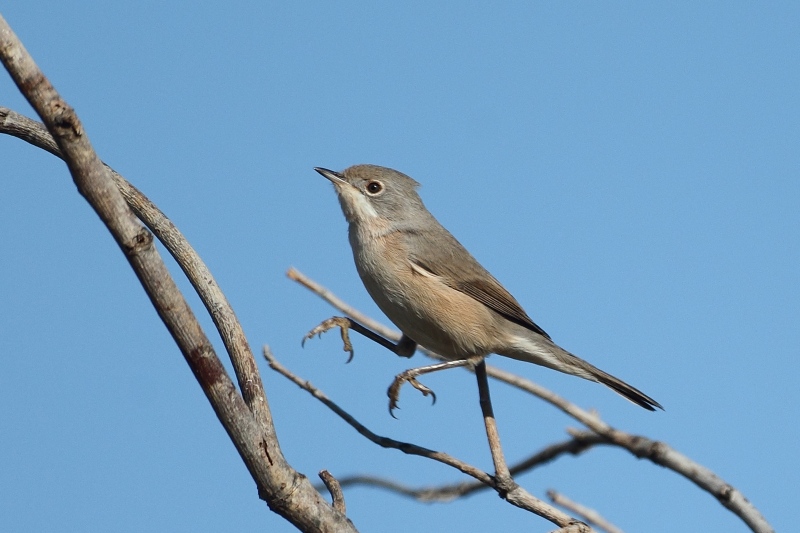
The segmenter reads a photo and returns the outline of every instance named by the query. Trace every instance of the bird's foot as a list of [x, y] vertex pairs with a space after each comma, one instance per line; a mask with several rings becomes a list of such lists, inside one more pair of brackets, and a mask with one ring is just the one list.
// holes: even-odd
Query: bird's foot
[[435, 404], [436, 400], [436, 396], [432, 389], [417, 381], [416, 376], [419, 375], [418, 369], [409, 369], [397, 375], [387, 391], [389, 399], [389, 410], [392, 417], [396, 418], [393, 413], [394, 409], [398, 408], [398, 403], [400, 390], [403, 384], [407, 382], [422, 393], [425, 396], [432, 396], [432, 403]]
[[324, 321], [307, 333], [303, 338], [300, 345], [303, 346], [307, 340], [315, 336], [320, 336], [327, 331], [336, 327], [340, 328], [343, 345], [343, 350], [349, 352], [347, 363], [353, 360], [354, 352], [349, 336], [349, 330], [352, 326], [352, 322], [349, 318], [343, 317], [333, 317]]

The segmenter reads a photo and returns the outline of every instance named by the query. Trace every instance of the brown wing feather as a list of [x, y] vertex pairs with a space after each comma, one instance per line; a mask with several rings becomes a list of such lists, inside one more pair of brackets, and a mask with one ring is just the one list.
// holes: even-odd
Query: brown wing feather
[[456, 280], [442, 272], [438, 272], [426, 264], [415, 258], [413, 261], [416, 265], [441, 278], [443, 282], [452, 288], [468, 295], [508, 319], [549, 339], [551, 337], [531, 319], [520, 305], [506, 289], [483, 268], [484, 279], [472, 279]]
[[469, 280], [458, 283], [453, 288], [465, 293], [512, 321], [537, 333], [549, 339], [549, 335], [532, 320], [508, 291], [492, 278], [489, 282], [482, 280]]

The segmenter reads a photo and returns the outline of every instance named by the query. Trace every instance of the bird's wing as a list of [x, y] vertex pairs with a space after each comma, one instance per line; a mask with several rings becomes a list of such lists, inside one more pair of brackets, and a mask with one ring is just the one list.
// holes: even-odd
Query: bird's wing
[[441, 279], [446, 285], [471, 297], [509, 320], [550, 339], [549, 335], [532, 320], [509, 292], [481, 265], [469, 253], [454, 237], [445, 231], [449, 241], [445, 247], [439, 242], [433, 243], [420, 234], [416, 234], [414, 253], [409, 259], [416, 266]]

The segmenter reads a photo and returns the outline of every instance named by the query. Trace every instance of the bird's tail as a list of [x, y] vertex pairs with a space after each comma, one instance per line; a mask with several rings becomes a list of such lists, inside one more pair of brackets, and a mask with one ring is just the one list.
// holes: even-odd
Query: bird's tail
[[653, 411], [657, 408], [663, 410], [663, 407], [656, 401], [636, 388], [617, 378], [581, 360], [581, 362], [591, 367], [593, 371], [592, 373], [596, 380], [610, 388], [632, 402], [648, 410]]
[[659, 403], [636, 388], [617, 378], [599, 369], [536, 333], [525, 330], [523, 335], [517, 337], [513, 345], [496, 353], [509, 357], [543, 366], [605, 385], [630, 401], [650, 411], [663, 408]]

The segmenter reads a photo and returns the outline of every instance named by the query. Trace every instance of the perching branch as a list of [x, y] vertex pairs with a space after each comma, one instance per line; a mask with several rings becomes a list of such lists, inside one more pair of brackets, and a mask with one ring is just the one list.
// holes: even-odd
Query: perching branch
[[574, 531], [582, 533], [589, 533], [594, 531], [589, 527], [532, 495], [518, 485], [502, 486], [489, 474], [448, 454], [431, 450], [420, 446], [380, 436], [371, 431], [331, 400], [320, 390], [308, 381], [301, 378], [282, 365], [274, 356], [269, 348], [265, 345], [263, 353], [271, 368], [288, 379], [320, 401], [361, 434], [373, 442], [383, 447], [397, 449], [409, 455], [417, 455], [431, 459], [453, 467], [497, 491], [499, 495], [511, 504], [538, 515], [561, 527], [578, 527]]
[[[23, 94], [45, 122], [55, 141], [47, 135], [45, 142], [36, 140], [44, 131], [40, 126], [33, 128], [13, 112], [0, 108], [0, 132], [18, 136], [57, 155], [65, 160], [79, 190], [107, 226], [136, 273], [152, 302], [183, 354], [258, 485], [260, 493], [275, 510], [303, 529], [302, 524], [308, 524], [308, 530], [352, 530], [352, 524], [328, 506], [318, 507], [320, 500], [305, 479], [286, 464], [277, 442], [267, 402], [254, 360], [237, 320], [205, 266], [193, 263], [196, 256], [171, 223], [139, 192], [102, 164], [93, 151], [81, 124], [74, 112], [61, 98], [35, 65], [4, 20], [0, 16], [0, 58]], [[527, 380], [487, 367], [488, 375], [512, 384], [544, 399], [585, 424], [610, 444], [625, 448], [638, 457], [643, 457], [679, 473], [713, 495], [757, 532], [773, 531], [762, 515], [740, 493], [709, 470], [692, 461], [663, 443], [616, 430], [599, 419]], [[137, 223], [109, 178], [109, 173], [132, 209], [164, 243], [191, 280], [213, 318], [233, 361], [242, 396], [237, 391], [152, 244], [152, 235]], [[363, 324], [371, 324], [369, 319], [344, 309], [345, 313]], [[373, 331], [389, 331], [377, 324]], [[527, 496], [519, 494], [520, 502]]]
[[308, 381], [301, 378], [293, 373], [281, 364], [274, 356], [268, 346], [263, 346], [263, 353], [264, 357], [272, 369], [282, 375], [313, 396], [355, 429], [363, 436], [374, 443], [382, 447], [400, 450], [404, 453], [428, 458], [452, 467], [472, 477], [489, 486], [493, 486], [493, 480], [491, 476], [481, 470], [455, 458], [448, 454], [428, 449], [417, 445], [396, 440], [378, 435], [367, 428], [329, 398], [320, 390]]
[[[344, 488], [349, 486], [364, 485], [380, 488], [424, 502], [448, 502], [492, 487], [478, 481], [471, 481], [449, 484], [416, 488], [401, 484], [397, 482], [376, 476], [362, 475], [340, 477], [340, 485]], [[608, 445], [607, 441], [593, 432], [577, 432], [570, 439], [550, 445], [509, 467], [509, 472], [514, 476], [547, 464], [563, 455], [578, 455], [597, 445]]]
[[515, 489], [517, 485], [513, 480], [505, 459], [493, 410], [488, 383], [485, 359], [482, 359], [475, 367], [475, 372], [477, 379], [479, 394], [479, 401], [484, 421], [487, 437], [492, 458], [495, 469], [495, 481], [501, 491], [510, 491]]
[[490, 375], [547, 401], [606, 439], [609, 443], [625, 449], [637, 457], [647, 459], [654, 463], [669, 469], [681, 475], [712, 495], [724, 506], [738, 516], [756, 533], [775, 533], [773, 529], [756, 507], [747, 500], [742, 493], [727, 483], [709, 469], [690, 459], [663, 442], [653, 440], [643, 436], [626, 433], [605, 423], [597, 416], [582, 409], [561, 397], [527, 379], [498, 369]]
[[[599, 417], [584, 410], [545, 388], [531, 381], [506, 371], [487, 365], [487, 376], [500, 380], [540, 398], [553, 405], [604, 438], [608, 443], [625, 449], [637, 457], [647, 459], [654, 463], [669, 469], [683, 476], [713, 496], [724, 506], [739, 517], [743, 521], [756, 533], [774, 533], [774, 530], [755, 506], [746, 499], [742, 493], [726, 482], [709, 469], [681, 454], [665, 443], [642, 436], [625, 433], [603, 422]], [[328, 290], [295, 269], [290, 269], [286, 275], [322, 298], [340, 311], [388, 339], [398, 339], [400, 335], [359, 312], [341, 300]], [[418, 347], [420, 351], [434, 358], [440, 358], [423, 347]]]

